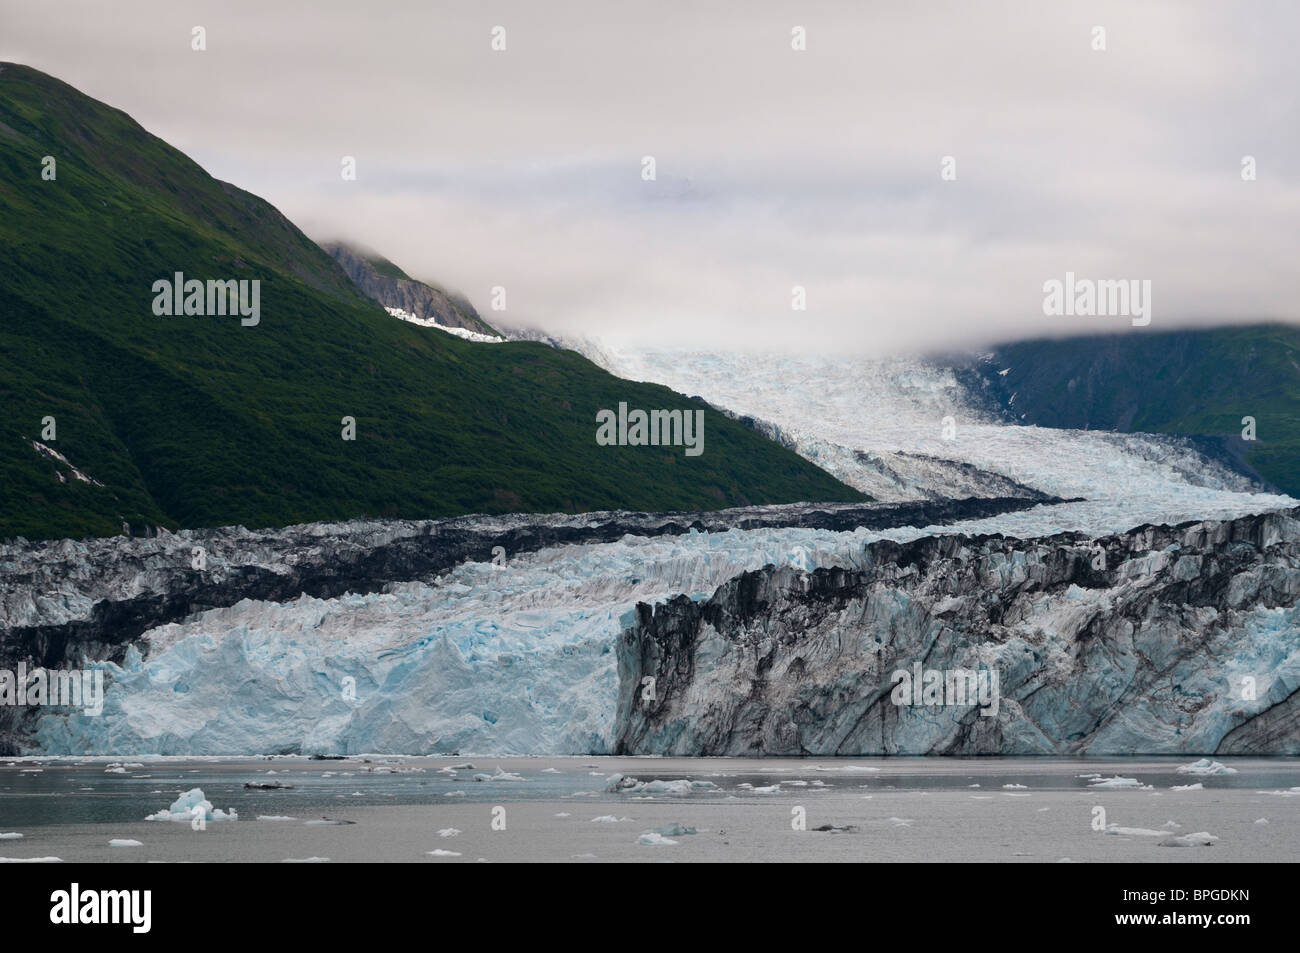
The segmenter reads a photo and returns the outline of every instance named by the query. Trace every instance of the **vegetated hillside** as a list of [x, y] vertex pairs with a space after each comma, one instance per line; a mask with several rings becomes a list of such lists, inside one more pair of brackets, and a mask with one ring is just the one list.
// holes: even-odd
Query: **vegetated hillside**
[[[1277, 324], [1149, 333], [1145, 332], [1018, 342], [998, 347], [981, 372], [1017, 419], [1040, 426], [1195, 435], [1211, 438], [1264, 479], [1291, 495], [1300, 497], [1300, 328]], [[1254, 417], [1256, 441], [1242, 440], [1244, 417]]]
[[399, 308], [423, 319], [432, 320], [441, 325], [466, 329], [477, 333], [500, 336], [498, 332], [485, 322], [467, 299], [425, 282], [412, 279], [394, 263], [374, 253], [364, 252], [341, 242], [326, 242], [321, 245], [343, 268], [350, 278], [365, 295], [385, 307]]
[[[473, 512], [712, 509], [744, 503], [859, 500], [864, 497], [806, 461], [717, 412], [706, 410], [704, 454], [686, 458], [681, 447], [611, 447], [595, 443], [596, 411], [624, 402], [644, 409], [706, 406], [659, 386], [619, 380], [576, 354], [530, 343], [478, 344], [393, 319], [359, 292], [336, 263], [267, 202], [213, 177], [125, 115], [30, 67], [0, 64], [0, 536], [55, 537], [142, 531], [145, 525], [196, 527], [235, 524], [263, 527], [362, 516], [425, 517]], [[260, 279], [260, 323], [242, 327], [240, 316], [156, 316], [153, 283], [178, 272], [191, 279]], [[345, 415], [356, 420], [356, 440], [340, 439]], [[56, 438], [41, 439], [46, 416], [56, 418]], [[56, 159], [55, 179], [42, 178], [46, 155]]]

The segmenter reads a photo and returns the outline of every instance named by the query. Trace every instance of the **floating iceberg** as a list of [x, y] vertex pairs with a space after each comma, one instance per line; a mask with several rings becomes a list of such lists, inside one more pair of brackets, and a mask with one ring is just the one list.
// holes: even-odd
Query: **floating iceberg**
[[654, 795], [687, 796], [693, 793], [705, 791], [717, 791], [717, 785], [710, 781], [685, 779], [673, 780], [655, 780], [644, 782], [632, 777], [615, 773], [607, 779], [606, 792], [636, 795]]
[[1204, 775], [1215, 775], [1236, 774], [1238, 770], [1222, 763], [1207, 758], [1203, 758], [1191, 764], [1179, 766], [1176, 770], [1181, 774]]
[[1159, 846], [1166, 847], [1188, 847], [1211, 846], [1220, 839], [1207, 832], [1197, 832], [1184, 835], [1172, 837], [1160, 842]]
[[1143, 785], [1138, 779], [1114, 776], [1110, 778], [1098, 778], [1090, 781], [1090, 789], [1096, 790], [1101, 789], [1120, 789], [1153, 790], [1153, 785]]
[[641, 834], [638, 840], [638, 844], [645, 846], [676, 846], [679, 842], [656, 832], [652, 831]]
[[193, 788], [179, 796], [168, 809], [161, 810], [146, 817], [146, 821], [190, 822], [199, 819], [206, 821], [231, 821], [239, 819], [234, 808], [227, 812], [219, 809], [214, 810], [213, 805], [206, 798], [201, 788]]

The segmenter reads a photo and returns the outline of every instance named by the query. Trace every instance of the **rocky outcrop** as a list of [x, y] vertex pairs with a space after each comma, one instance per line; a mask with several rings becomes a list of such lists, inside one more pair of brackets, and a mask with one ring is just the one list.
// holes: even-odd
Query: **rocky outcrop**
[[462, 296], [451, 294], [423, 282], [394, 274], [382, 274], [369, 259], [357, 250], [341, 243], [327, 243], [320, 246], [338, 261], [354, 284], [366, 295], [385, 307], [398, 308], [421, 319], [433, 321], [446, 327], [462, 328], [476, 333], [497, 336], [497, 332], [482, 320], [470, 302]]
[[[638, 605], [635, 623], [620, 638], [617, 753], [687, 755], [1027, 754], [1300, 754], [1300, 514], [1300, 509], [1224, 521], [1141, 528], [1094, 541], [1074, 533], [1033, 540], [935, 535], [904, 544], [882, 541], [867, 545], [861, 568], [803, 571], [785, 566], [740, 574], [702, 602], [679, 597], [657, 606]], [[985, 672], [998, 687], [996, 705], [941, 693], [923, 700], [895, 693], [897, 671], [916, 672]]]

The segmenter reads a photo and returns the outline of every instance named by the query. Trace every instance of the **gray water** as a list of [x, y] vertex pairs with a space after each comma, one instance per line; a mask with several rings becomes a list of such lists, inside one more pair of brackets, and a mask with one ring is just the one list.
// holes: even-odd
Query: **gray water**
[[[122, 758], [123, 771], [107, 772], [108, 759], [19, 759], [0, 764], [0, 833], [23, 833], [22, 839], [0, 839], [0, 858], [58, 857], [66, 861], [277, 861], [318, 857], [339, 861], [831, 861], [1291, 861], [1300, 856], [1300, 759], [1220, 759], [1238, 773], [1196, 776], [1176, 771], [1194, 759], [879, 759], [453, 758], [369, 756], [329, 762], [293, 757], [221, 759]], [[145, 816], [168, 807], [182, 791], [198, 787], [216, 809], [237, 811], [239, 821], [209, 821], [201, 831], [186, 822], [145, 822]], [[610, 792], [608, 778], [619, 773], [645, 781], [691, 779], [714, 785], [688, 794]], [[674, 843], [643, 844], [641, 834], [675, 824], [697, 829], [697, 834], [667, 835]], [[1141, 789], [1096, 789], [1086, 774], [1136, 779]], [[1209, 847], [1166, 847], [1169, 838], [1200, 832], [1217, 837]], [[245, 790], [245, 781], [291, 784], [292, 790]], [[108, 847], [112, 838], [140, 840], [142, 847]], [[321, 817], [354, 822], [346, 825], [308, 825]], [[1200, 783], [1201, 790], [1176, 791], [1173, 787]], [[492, 778], [498, 769], [523, 780]], [[850, 828], [844, 831], [815, 831], [821, 825]]]

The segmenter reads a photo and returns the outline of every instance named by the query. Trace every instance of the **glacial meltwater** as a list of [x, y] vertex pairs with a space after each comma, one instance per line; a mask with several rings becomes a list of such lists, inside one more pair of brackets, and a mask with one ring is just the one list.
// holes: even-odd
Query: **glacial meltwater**
[[1109, 862], [1288, 861], [1300, 836], [1300, 759], [1211, 758], [1055, 759], [1050, 758], [702, 759], [590, 757], [401, 757], [373, 755], [321, 761], [295, 756], [232, 758], [19, 758], [0, 762], [0, 859], [80, 861], [302, 861], [487, 862], [656, 860], [673, 861], [946, 861]]

